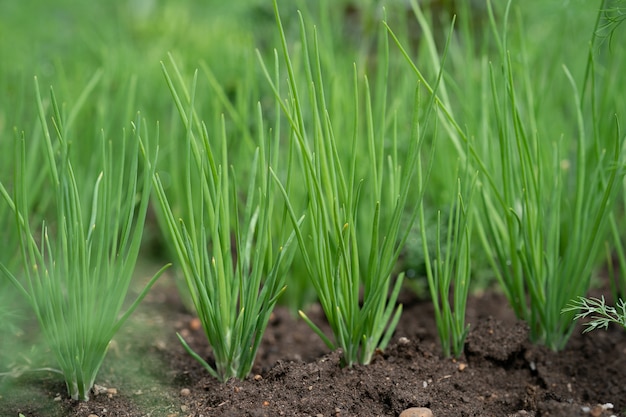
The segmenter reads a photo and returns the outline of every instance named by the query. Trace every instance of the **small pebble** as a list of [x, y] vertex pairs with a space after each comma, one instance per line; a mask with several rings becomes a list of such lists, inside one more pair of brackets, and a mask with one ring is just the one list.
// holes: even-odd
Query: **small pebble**
[[92, 388], [93, 391], [96, 396], [98, 395], [107, 393], [107, 388], [103, 386], [96, 384], [94, 384]]
[[261, 381], [263, 379], [261, 375], [258, 374], [256, 375], [252, 378], [256, 381]]
[[589, 413], [592, 417], [599, 417], [602, 415], [603, 409], [600, 405], [595, 405], [597, 406], [592, 407]]
[[415, 407], [404, 410], [399, 417], [433, 417], [433, 413], [432, 412], [429, 408], [419, 407]]
[[202, 326], [200, 320], [197, 318], [193, 318], [189, 323], [189, 328], [194, 331], [200, 330]]
[[99, 417], [95, 414], [89, 414], [88, 417]]
[[184, 397], [185, 397], [190, 395], [191, 393], [189, 389], [187, 388], [183, 388], [182, 390], [181, 388], [180, 395]]

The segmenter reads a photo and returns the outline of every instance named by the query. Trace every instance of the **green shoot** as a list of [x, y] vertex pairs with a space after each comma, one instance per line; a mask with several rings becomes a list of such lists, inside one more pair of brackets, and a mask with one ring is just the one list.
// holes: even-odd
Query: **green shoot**
[[[16, 148], [17, 165], [13, 198], [4, 185], [0, 183], [0, 194], [12, 209], [18, 229], [25, 283], [1, 263], [0, 268], [3, 274], [12, 281], [34, 310], [40, 326], [64, 376], [68, 392], [72, 399], [86, 401], [112, 338], [146, 294], [163, 269], [154, 276], [124, 314], [119, 316], [130, 284], [141, 241], [156, 156], [143, 156], [144, 168], [140, 170], [140, 149], [143, 150], [142, 127], [139, 118], [133, 126], [132, 140], [127, 140], [125, 134], [119, 146], [103, 137], [93, 141], [93, 152], [98, 156], [99, 166], [92, 176], [82, 177], [75, 175], [70, 150], [69, 133], [53, 92], [50, 97], [53, 110], [52, 121], [57, 139], [56, 143], [49, 129], [43, 101], [36, 81], [37, 101], [41, 125], [45, 140], [46, 170], [55, 199], [56, 222], [43, 222], [40, 234], [31, 229], [28, 209], [33, 196], [25, 181], [26, 174], [32, 167], [26, 166], [26, 141], [22, 138]], [[91, 188], [91, 194], [81, 194], [80, 190], [86, 189], [88, 183]]]

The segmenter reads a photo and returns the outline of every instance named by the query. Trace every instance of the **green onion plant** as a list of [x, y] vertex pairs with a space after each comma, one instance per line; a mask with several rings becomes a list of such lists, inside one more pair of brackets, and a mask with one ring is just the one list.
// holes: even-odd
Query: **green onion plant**
[[[403, 214], [409, 209], [414, 221], [423, 195], [423, 187], [416, 174], [421, 163], [420, 150], [425, 139], [424, 127], [433, 107], [432, 97], [427, 101], [424, 114], [420, 114], [418, 104], [423, 104], [418, 82], [413, 105], [413, 122], [403, 139], [408, 143], [404, 159], [398, 151], [398, 129], [385, 129], [385, 123], [394, 128], [395, 117], [386, 114], [387, 39], [383, 30], [379, 66], [379, 106], [373, 107], [367, 76], [361, 89], [356, 69], [353, 74], [352, 91], [353, 97], [338, 115], [331, 112], [331, 106], [336, 103], [337, 96], [327, 97], [322, 68], [322, 54], [316, 30], [311, 44], [307, 39], [304, 19], [300, 13], [302, 55], [298, 57], [304, 68], [294, 68], [277, 6], [274, 1], [275, 14], [282, 41], [282, 51], [288, 74], [289, 99], [281, 97], [278, 85], [261, 60], [264, 71], [289, 123], [291, 143], [302, 170], [308, 201], [305, 211], [306, 229], [300, 225], [294, 201], [280, 182], [306, 268], [333, 333], [332, 340], [301, 310], [300, 315], [331, 349], [342, 348], [344, 365], [368, 364], [377, 350], [386, 348], [402, 312], [397, 300], [403, 281], [403, 273], [394, 280], [392, 273], [410, 228], [401, 228]], [[335, 85], [334, 94], [351, 94], [348, 85]], [[367, 167], [364, 177], [357, 176], [358, 168]], [[362, 106], [360, 101], [361, 93], [366, 97]], [[300, 70], [305, 74], [303, 82], [299, 77]], [[384, 141], [389, 134], [391, 141]]]
[[[144, 220], [149, 199], [155, 156], [145, 154], [140, 158], [144, 149], [142, 136], [146, 133], [139, 118], [134, 123], [130, 141], [124, 134], [120, 142], [99, 138], [93, 140], [93, 152], [99, 154], [99, 165], [92, 175], [80, 177], [75, 175], [70, 154], [71, 140], [77, 140], [66, 127], [66, 119], [51, 89], [53, 133], [49, 130], [45, 107], [36, 81], [37, 105], [45, 142], [46, 170], [55, 199], [56, 221], [43, 222], [39, 234], [31, 228], [28, 210], [33, 195], [25, 182], [27, 172], [34, 168], [26, 166], [26, 140], [21, 136], [15, 156], [17, 163], [12, 196], [5, 185], [0, 184], [0, 193], [13, 212], [18, 229], [23, 271], [14, 274], [4, 264], [0, 264], [0, 270], [18, 289], [33, 309], [46, 340], [56, 359], [72, 399], [86, 401], [112, 338], [146, 294], [163, 269], [154, 276], [132, 304], [119, 316], [130, 284], [141, 241]], [[82, 194], [86, 184], [90, 184], [90, 194]]]
[[[442, 242], [442, 227], [441, 211], [438, 212], [435, 251], [434, 258], [431, 263], [428, 245], [427, 230], [423, 206], [419, 211], [419, 216], [426, 271], [431, 298], [433, 303], [437, 328], [444, 356], [448, 357], [452, 355], [458, 358], [463, 352], [465, 339], [469, 331], [469, 326], [465, 321], [466, 303], [470, 288], [471, 268], [471, 241], [472, 227], [471, 214], [473, 193], [476, 177], [467, 176], [464, 180], [458, 179], [458, 192], [456, 200], [450, 205], [447, 226], [447, 235]], [[462, 188], [462, 181], [471, 181], [470, 185]]]
[[[205, 114], [211, 115], [211, 119], [205, 122], [211, 126], [220, 126], [222, 114], [231, 122], [226, 126], [229, 139], [230, 161], [252, 159], [256, 145], [252, 135], [254, 126], [249, 120], [256, 120], [256, 107], [253, 98], [255, 92], [254, 65], [243, 65], [246, 69], [244, 74], [237, 78], [237, 82], [229, 85], [230, 92], [226, 91], [217, 76], [208, 64], [201, 62], [201, 69], [208, 83], [209, 91], [201, 96], [194, 97], [194, 106]], [[160, 153], [159, 168], [160, 178], [167, 193], [172, 213], [175, 217], [189, 221], [186, 217], [192, 208], [186, 205], [193, 203], [186, 197], [187, 189], [186, 176], [188, 171], [187, 148], [181, 145], [179, 138], [185, 137], [186, 128], [181, 124], [178, 109], [172, 108], [168, 124], [167, 141], [163, 141]], [[194, 306], [181, 270], [175, 266], [172, 271], [182, 302], [188, 311], [194, 311]], [[167, 221], [162, 210], [154, 210], [160, 231], [163, 236], [169, 236]], [[175, 242], [171, 239], [162, 238], [166, 255], [175, 258], [177, 254]], [[181, 64], [172, 54], [168, 54], [168, 61], [173, 68], [174, 78], [181, 82], [182, 78], [179, 68]], [[240, 180], [247, 181], [249, 166], [242, 164], [237, 173]]]
[[[537, 112], [534, 95], [539, 93], [533, 86], [531, 69], [525, 64], [526, 54], [523, 43], [521, 48], [522, 66], [513, 65], [506, 39], [507, 26], [505, 17], [505, 37], [499, 38], [503, 78], [499, 77], [495, 69], [491, 70], [492, 107], [498, 140], [490, 151], [491, 159], [486, 158], [492, 177], [503, 180], [483, 188], [485, 247], [504, 291], [516, 314], [530, 324], [531, 339], [556, 350], [564, 347], [573, 329], [570, 310], [563, 310], [570, 301], [587, 293], [601, 246], [607, 236], [610, 216], [619, 192], [623, 169], [621, 165], [622, 139], [618, 131], [607, 137], [600, 134], [600, 122], [592, 103], [591, 118], [585, 116], [586, 104], [569, 69], [563, 65], [563, 78], [569, 82], [571, 90], [569, 104], [576, 130], [553, 138], [548, 128], [554, 115], [545, 121], [546, 113]], [[587, 60], [590, 79], [596, 77], [592, 51]], [[591, 82], [590, 97], [595, 95], [595, 82]], [[496, 28], [492, 13], [491, 22]]]
[[[619, 123], [617, 133], [598, 129], [600, 135], [617, 136], [616, 140], [622, 147], [625, 141], [620, 135], [619, 118], [626, 110], [623, 101], [614, 91], [620, 91], [618, 86], [626, 82], [624, 78], [624, 56], [626, 49], [620, 44], [615, 43], [614, 40], [620, 25], [624, 20], [623, 8], [617, 3], [603, 2], [596, 23], [596, 30], [591, 42], [598, 52], [604, 52], [604, 56], [596, 58], [591, 53], [587, 71], [595, 88], [599, 92], [592, 97], [594, 114], [596, 118], [603, 114], [614, 114]], [[611, 322], [626, 328], [626, 312], [624, 300], [626, 293], [626, 254], [623, 234], [626, 199], [624, 192], [626, 183], [622, 176], [618, 187], [621, 197], [609, 215], [611, 237], [606, 242], [606, 263], [612, 298], [615, 302], [615, 306], [608, 305], [603, 296], [586, 298], [579, 297], [571, 301], [562, 313], [570, 315], [575, 314], [573, 320], [588, 319], [584, 324], [586, 332], [601, 328], [607, 329]], [[603, 69], [602, 77], [594, 77], [595, 60], [601, 60]], [[623, 171], [625, 162], [622, 158], [617, 164]]]
[[[190, 355], [200, 362], [212, 376], [223, 382], [231, 378], [244, 379], [250, 372], [263, 334], [274, 306], [285, 289], [285, 266], [289, 265], [294, 252], [288, 250], [293, 237], [293, 230], [284, 228], [284, 233], [271, 227], [275, 222], [275, 185], [269, 174], [269, 165], [278, 162], [278, 138], [276, 129], [267, 139], [264, 132], [261, 108], [257, 107], [258, 134], [256, 150], [251, 160], [232, 157], [228, 151], [229, 138], [226, 132], [225, 118], [211, 130], [198, 118], [194, 105], [197, 79], [197, 71], [194, 76], [192, 89], [186, 89], [179, 71], [174, 67], [177, 82], [183, 86], [177, 88], [167, 68], [163, 66], [166, 79], [186, 130], [183, 146], [186, 167], [182, 197], [186, 199], [185, 210], [179, 218], [175, 216], [160, 174], [155, 175], [156, 193], [167, 227], [169, 237], [175, 245], [178, 265], [182, 270], [192, 301], [213, 352], [214, 366], [193, 350], [179, 334], [179, 339]], [[241, 171], [250, 172], [250, 176], [242, 180], [236, 175]], [[279, 238], [283, 245], [275, 243]]]
[[[619, 100], [603, 100], [603, 106], [598, 105], [598, 97], [616, 97], [611, 91], [598, 89], [600, 85], [614, 84], [612, 73], [619, 73], [620, 60], [610, 60], [611, 70], [596, 71], [595, 42], [591, 43], [590, 53], [572, 67], [545, 62], [546, 51], [540, 56], [530, 55], [520, 12], [515, 30], [509, 30], [509, 16], [514, 8], [508, 3], [502, 12], [504, 25], [501, 36], [493, 6], [487, 2], [488, 15], [493, 35], [489, 44], [475, 49], [481, 54], [480, 59], [464, 59], [462, 54], [452, 54], [450, 75], [444, 78], [436, 98], [438, 122], [447, 136], [446, 142], [461, 161], [480, 173], [481, 215], [476, 217], [473, 230], [482, 244], [486, 258], [516, 314], [530, 324], [532, 340], [556, 349], [563, 348], [572, 330], [571, 313], [562, 315], [561, 310], [572, 300], [587, 293], [593, 271], [598, 263], [599, 249], [607, 236], [610, 215], [621, 187], [623, 167], [621, 154], [623, 139], [612, 118], [606, 117], [607, 102], [619, 105]], [[416, 1], [410, 1], [417, 19], [423, 29], [423, 44], [433, 67], [438, 68], [440, 58], [426, 18]], [[433, 90], [411, 56], [390, 29], [392, 36], [416, 75], [429, 91]], [[546, 43], [546, 47], [561, 51], [563, 45]], [[462, 103], [474, 101], [475, 105], [466, 107]], [[498, 56], [489, 58], [493, 50]], [[577, 77], [583, 79], [578, 88]]]
[[[623, 172], [621, 161], [622, 137], [614, 130], [608, 135], [607, 123], [594, 105], [596, 75], [593, 53], [581, 62], [588, 67], [586, 74], [580, 74], [584, 88], [581, 93], [569, 68], [562, 65], [558, 74], [552, 66], [543, 72], [534, 67], [543, 64], [546, 60], [530, 60], [524, 36], [516, 36], [524, 33], [521, 17], [515, 30], [509, 30], [510, 1], [504, 10], [502, 35], [496, 24], [495, 12], [488, 1], [488, 13], [494, 45], [500, 64], [496, 67], [484, 58], [474, 61], [476, 67], [466, 68], [465, 61], [453, 59], [450, 71], [454, 74], [473, 74], [475, 82], [460, 85], [451, 74], [440, 87], [437, 99], [439, 121], [459, 159], [480, 173], [482, 215], [477, 217], [473, 228], [484, 249], [487, 259], [515, 313], [530, 324], [532, 340], [555, 349], [563, 348], [573, 328], [570, 317], [560, 313], [571, 299], [586, 294], [602, 243], [606, 237], [610, 214], [614, 206]], [[439, 60], [432, 32], [416, 1], [412, 1], [413, 9], [423, 31], [426, 46], [435, 69]], [[475, 107], [455, 105], [454, 93], [470, 90], [461, 97], [481, 98]], [[394, 38], [417, 76], [428, 87], [425, 77], [398, 40]], [[555, 93], [539, 100], [536, 96], [549, 88]], [[492, 51], [490, 44], [478, 50], [487, 57]], [[565, 109], [557, 115], [555, 109]], [[589, 84], [590, 93], [584, 95]]]
[[[626, 81], [623, 68], [626, 57], [626, 48], [621, 44], [615, 42], [616, 37], [624, 30], [624, 7], [618, 3], [603, 2], [603, 8], [604, 12], [603, 16], [598, 16], [598, 32], [594, 38], [598, 51], [603, 52], [602, 65], [613, 70], [603, 72], [602, 83], [596, 84], [596, 88], [601, 91], [595, 100], [598, 114], [609, 114], [622, 115], [626, 113], [626, 105], [619, 95], [614, 94]], [[607, 264], [613, 299], [626, 298], [626, 239], [623, 232], [626, 222], [626, 181], [621, 181], [621, 196], [615, 209], [610, 215], [611, 241], [606, 244], [607, 253]], [[601, 132], [601, 134], [611, 134], [611, 132]], [[617, 270], [613, 267], [617, 265]]]

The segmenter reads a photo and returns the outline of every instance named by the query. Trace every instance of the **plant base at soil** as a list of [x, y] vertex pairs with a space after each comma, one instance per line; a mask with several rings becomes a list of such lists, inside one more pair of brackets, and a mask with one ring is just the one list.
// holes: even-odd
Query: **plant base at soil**
[[[233, 380], [221, 385], [186, 353], [176, 338], [175, 331], [181, 332], [196, 351], [210, 359], [210, 352], [201, 330], [194, 330], [194, 318], [185, 311], [166, 280], [157, 285], [115, 341], [96, 383], [110, 389], [82, 404], [65, 399], [63, 382], [55, 375], [19, 378], [0, 402], [0, 415], [51, 416], [178, 416], [182, 417], [219, 416], [397, 416], [408, 407], [429, 407], [436, 417], [453, 416], [618, 416], [626, 407], [626, 393], [621, 376], [626, 375], [626, 334], [620, 329], [584, 334], [577, 328], [566, 350], [557, 353], [528, 343], [528, 331], [524, 324], [516, 321], [502, 296], [491, 293], [470, 297], [467, 316], [472, 328], [460, 360], [441, 359], [431, 303], [415, 300], [411, 294], [403, 294], [404, 314], [391, 344], [385, 352], [377, 354], [370, 365], [340, 368], [340, 352], [330, 352], [304, 322], [295, 318], [285, 308], [278, 308], [272, 316], [252, 374], [244, 381]], [[320, 323], [323, 316], [318, 306], [307, 313]]]

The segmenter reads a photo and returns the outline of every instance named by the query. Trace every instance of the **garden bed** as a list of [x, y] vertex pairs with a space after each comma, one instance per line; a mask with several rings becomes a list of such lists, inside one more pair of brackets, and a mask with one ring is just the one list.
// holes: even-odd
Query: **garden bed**
[[[624, 49], [611, 41], [623, 16], [621, 8], [551, 6], [537, 2], [484, 8], [432, 0], [424, 14], [417, 1], [392, 9], [336, 3], [296, 13], [298, 2], [272, 7], [255, 2], [202, 16], [205, 4], [192, 0], [179, 12], [155, 3], [79, 11], [72, 3], [28, 11], [33, 16], [56, 16], [39, 42], [9, 43], [19, 53], [0, 61], [13, 63], [0, 71], [7, 95], [0, 112], [0, 227], [3, 231], [0, 265], [0, 417], [215, 416], [397, 416], [411, 407], [427, 407], [437, 416], [624, 416], [625, 333], [622, 327], [584, 334], [579, 323], [566, 347], [558, 353], [529, 340], [562, 349], [578, 313], [613, 313], [602, 302], [590, 307], [578, 296], [626, 295], [624, 189], [626, 140], [621, 132]], [[602, 273], [617, 283], [588, 293], [602, 266], [604, 245], [617, 266]], [[167, 262], [174, 264], [152, 289], [149, 271]], [[38, 21], [11, 9], [0, 9], [7, 22]], [[202, 323], [186, 309], [178, 294], [192, 298]], [[31, 92], [22, 76], [30, 71], [37, 75]], [[624, 325], [625, 307], [607, 318]], [[174, 272], [185, 276], [184, 292], [173, 283]], [[48, 41], [57, 26], [70, 37]], [[322, 304], [306, 305], [314, 290]], [[23, 50], [34, 51], [30, 60], [19, 59]], [[403, 270], [406, 281], [389, 279]], [[286, 305], [273, 309], [280, 296]], [[457, 359], [441, 357], [452, 350]]]
[[[625, 392], [621, 378], [626, 372], [626, 338], [622, 329], [583, 334], [577, 329], [564, 352], [554, 352], [528, 343], [526, 325], [517, 321], [501, 295], [493, 293], [471, 296], [468, 305], [468, 320], [472, 327], [462, 358], [457, 361], [441, 358], [431, 304], [407, 293], [403, 295], [404, 312], [390, 347], [376, 356], [370, 365], [341, 368], [339, 352], [330, 352], [304, 322], [282, 307], [277, 308], [269, 324], [252, 373], [246, 381], [232, 380], [222, 385], [207, 373], [183, 348], [175, 335], [176, 330], [184, 335], [192, 347], [209, 359], [210, 355], [202, 330], [195, 329], [194, 317], [185, 312], [172, 285], [165, 277], [152, 291], [114, 341], [96, 383], [109, 390], [80, 403], [69, 400], [61, 376], [49, 374], [19, 378], [0, 404], [0, 415], [15, 416], [20, 412], [28, 416], [204, 416], [395, 416], [408, 407], [429, 407], [436, 416], [616, 416], [626, 407]], [[309, 313], [319, 324], [324, 315], [314, 306]], [[603, 410], [607, 403], [615, 408]]]

